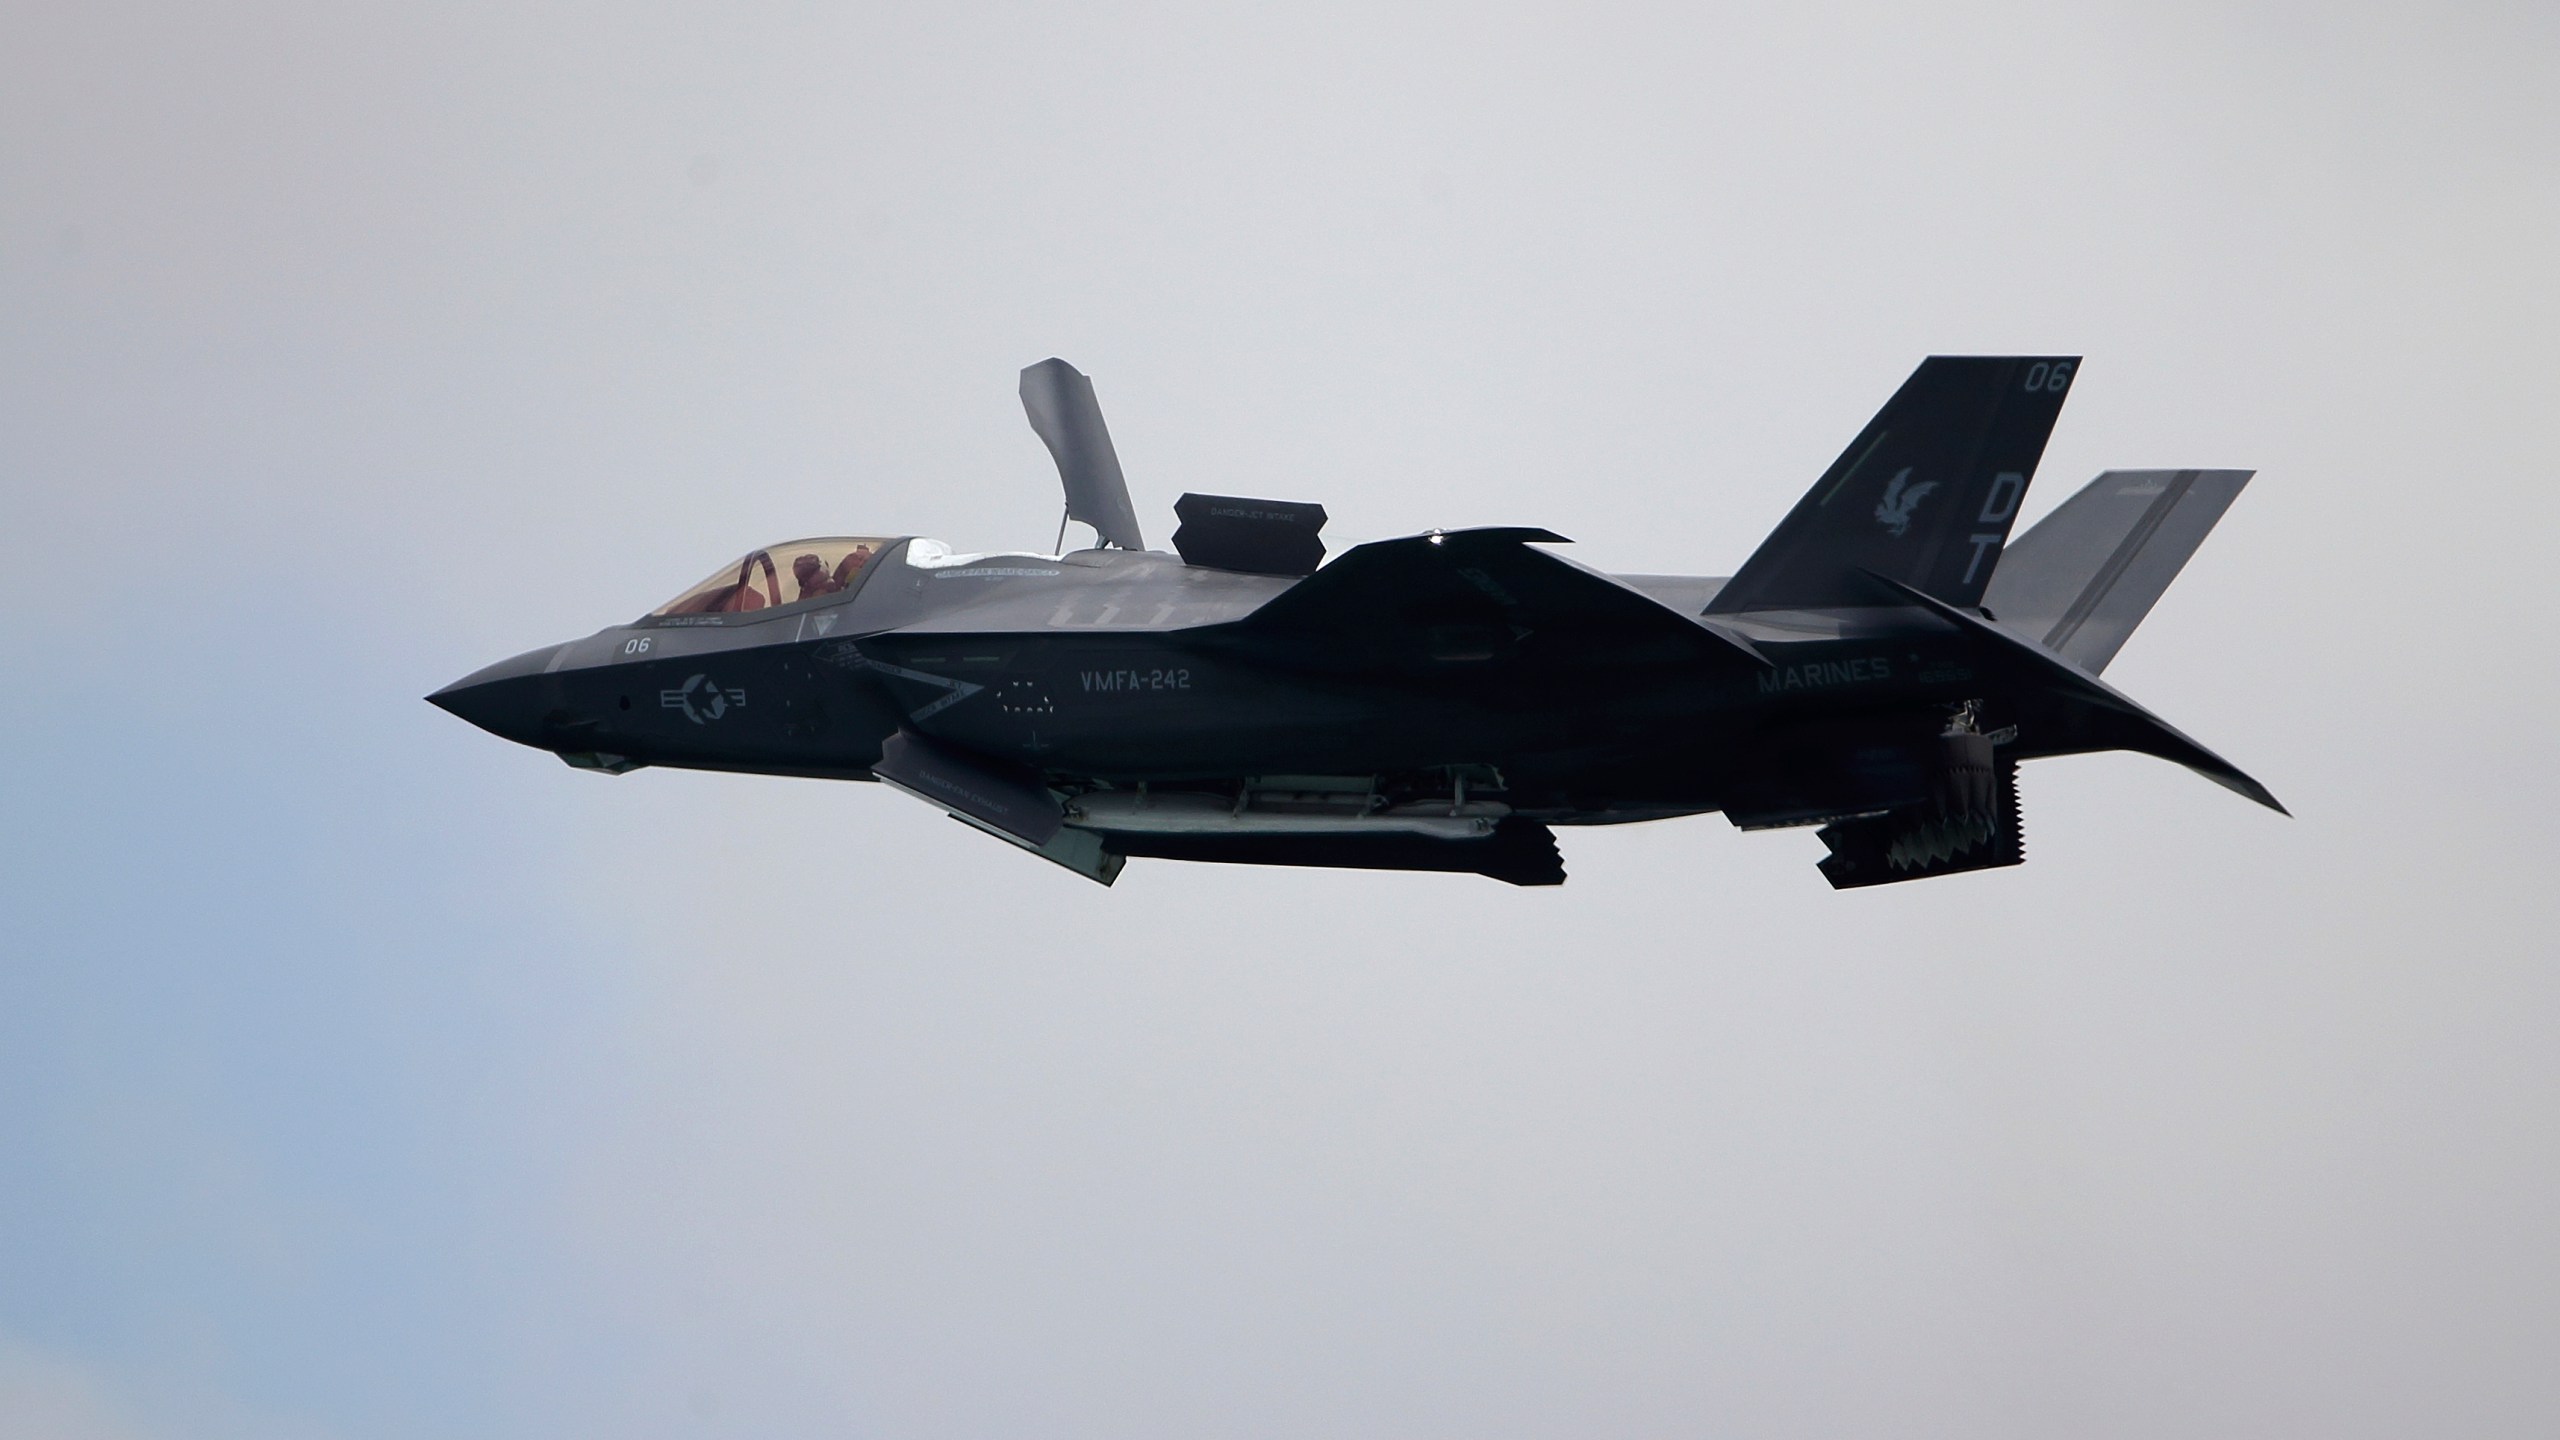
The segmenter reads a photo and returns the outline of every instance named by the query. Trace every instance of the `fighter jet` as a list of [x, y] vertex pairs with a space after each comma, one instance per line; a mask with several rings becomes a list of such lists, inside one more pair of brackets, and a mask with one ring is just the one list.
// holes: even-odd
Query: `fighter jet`
[[[1841, 889], [2018, 865], [2023, 856], [2016, 772], [2023, 760], [2122, 749], [2171, 760], [2281, 813], [2267, 789], [2103, 681], [2103, 671], [2251, 476], [2244, 470], [2109, 470], [2012, 542], [2009, 534], [2080, 360], [2057, 356], [1928, 358], [1731, 577], [1600, 573], [1554, 551], [1565, 538], [1534, 526], [1443, 530], [1354, 547], [1326, 561], [1321, 504], [1186, 493], [1169, 554], [1147, 548], [1090, 379], [1054, 357], [1021, 372], [1020, 396], [1065, 485], [1059, 553], [968, 553], [913, 535], [826, 536], [754, 549], [640, 618], [489, 666], [428, 698], [481, 728], [605, 775], [658, 766], [878, 782], [1105, 886], [1133, 859], [1472, 873], [1523, 886], [1564, 881], [1554, 830], [1720, 812], [1744, 830], [1818, 826], [1822, 876]], [[1091, 527], [1092, 548], [1064, 550], [1069, 522]]]

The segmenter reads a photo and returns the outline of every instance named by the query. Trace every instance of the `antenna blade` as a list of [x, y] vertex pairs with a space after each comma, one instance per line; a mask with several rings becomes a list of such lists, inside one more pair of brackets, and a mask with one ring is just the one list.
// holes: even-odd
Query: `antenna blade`
[[1103, 543], [1134, 551], [1145, 549], [1123, 475], [1090, 379], [1063, 360], [1052, 357], [1022, 370], [1019, 390], [1030, 424], [1054, 456], [1065, 491], [1067, 517], [1094, 527]]

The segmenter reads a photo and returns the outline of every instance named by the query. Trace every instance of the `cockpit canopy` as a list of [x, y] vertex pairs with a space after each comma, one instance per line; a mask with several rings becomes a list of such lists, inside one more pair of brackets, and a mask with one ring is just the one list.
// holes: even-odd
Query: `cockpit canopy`
[[652, 617], [756, 611], [845, 592], [893, 539], [879, 537], [820, 537], [785, 542], [751, 552], [652, 612]]

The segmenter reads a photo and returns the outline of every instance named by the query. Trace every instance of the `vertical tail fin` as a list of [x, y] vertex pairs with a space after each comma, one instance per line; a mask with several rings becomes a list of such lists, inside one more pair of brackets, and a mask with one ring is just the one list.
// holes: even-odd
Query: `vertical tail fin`
[[1932, 357], [1926, 359], [1716, 597], [1709, 613], [1859, 605], [1873, 597], [1863, 573], [1881, 574], [1956, 606], [1978, 605], [2079, 363], [2077, 357]]
[[2016, 540], [2005, 555], [1983, 601], [2003, 627], [2030, 638], [2095, 674], [2103, 671], [2254, 473], [2242, 470], [2106, 471]]

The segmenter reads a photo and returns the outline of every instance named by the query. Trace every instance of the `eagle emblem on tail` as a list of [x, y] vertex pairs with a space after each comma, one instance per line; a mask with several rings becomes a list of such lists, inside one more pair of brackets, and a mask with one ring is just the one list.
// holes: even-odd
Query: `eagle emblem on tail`
[[1907, 533], [1915, 509], [1922, 499], [1938, 487], [1937, 482], [1925, 482], [1915, 485], [1909, 485], [1910, 467], [1905, 467], [1892, 476], [1874, 513], [1875, 518], [1888, 529], [1894, 538], [1903, 538]]

